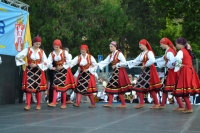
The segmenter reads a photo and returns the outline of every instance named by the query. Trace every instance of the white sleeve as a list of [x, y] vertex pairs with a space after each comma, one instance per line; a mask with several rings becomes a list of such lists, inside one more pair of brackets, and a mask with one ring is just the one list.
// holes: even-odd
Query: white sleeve
[[160, 57], [162, 58], [159, 58], [155, 60], [158, 67], [161, 68], [165, 66], [166, 62], [164, 59], [164, 57]]
[[25, 56], [26, 57], [28, 53], [28, 48], [23, 49], [20, 53], [18, 53], [15, 57], [16, 64], [17, 66], [22, 65], [26, 63], [24, 60]]
[[43, 63], [47, 63], [48, 62], [47, 57], [44, 51], [43, 52], [42, 61]]
[[53, 68], [53, 64], [51, 63], [53, 63], [52, 54], [50, 53], [47, 60], [48, 60], [48, 68], [51, 69]]
[[[39, 64], [38, 65], [40, 69], [44, 71], [48, 69], [48, 64], [48, 60], [44, 51], [43, 50], [42, 58], [42, 62]], [[46, 63], [47, 65], [45, 65]], [[45, 64], [44, 65], [44, 63], [45, 63]]]
[[71, 57], [69, 53], [68, 55], [68, 52], [65, 50], [64, 49], [66, 61], [63, 65], [64, 68], [67, 69], [70, 67], [69, 65], [71, 61]]
[[72, 61], [72, 55], [69, 53], [68, 53], [70, 61], [71, 59]]
[[78, 68], [74, 75], [74, 78], [77, 78], [80, 72], [80, 68], [78, 66]]
[[110, 55], [108, 55], [106, 59], [98, 63], [98, 65], [101, 70], [110, 63]]
[[175, 58], [172, 52], [167, 52], [166, 57], [168, 60], [167, 65], [166, 63], [167, 68], [173, 69], [174, 67]]
[[120, 52], [118, 55], [118, 60], [119, 58], [120, 62], [116, 64], [116, 66], [117, 68], [124, 67], [127, 65], [126, 60], [123, 54]]
[[180, 50], [179, 50], [175, 58], [175, 67], [174, 71], [176, 72], [180, 70], [181, 64], [182, 66], [183, 52]]
[[69, 53], [65, 50], [64, 49], [66, 61], [69, 62], [72, 60], [72, 59]]
[[71, 67], [69, 68], [71, 68], [78, 64], [78, 56], [76, 56], [73, 60], [72, 59], [70, 63], [67, 64]]
[[98, 65], [94, 57], [92, 56], [91, 55], [91, 60], [92, 66], [90, 66], [88, 70], [91, 74], [95, 75]]
[[140, 59], [141, 53], [139, 56], [136, 56], [138, 57], [133, 60], [127, 61], [126, 62], [130, 70], [132, 67], [138, 66], [141, 62]]
[[152, 51], [149, 51], [147, 55], [148, 56], [148, 60], [145, 65], [147, 67], [148, 67], [155, 63], [155, 57]]

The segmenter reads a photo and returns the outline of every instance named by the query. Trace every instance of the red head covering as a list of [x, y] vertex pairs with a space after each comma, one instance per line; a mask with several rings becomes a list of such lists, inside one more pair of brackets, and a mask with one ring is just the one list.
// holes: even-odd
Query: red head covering
[[33, 39], [32, 43], [38, 42], [42, 42], [42, 41], [41, 37], [37, 36], [34, 38]]
[[174, 50], [175, 54], [176, 53], [176, 49], [173, 44], [168, 38], [165, 37], [160, 40], [160, 44], [164, 44], [167, 45]]
[[141, 44], [147, 47], [148, 50], [153, 52], [153, 51], [150, 44], [146, 39], [141, 39], [143, 40], [140, 40], [139, 44]]
[[110, 44], [116, 47], [117, 48], [118, 48], [117, 43], [116, 41], [112, 41]]
[[89, 53], [89, 50], [87, 45], [86, 44], [82, 44], [80, 47], [80, 50], [86, 50], [87, 53]]
[[54, 40], [53, 45], [58, 46], [61, 48], [62, 48], [62, 44], [60, 40], [59, 39], [55, 39], [57, 40]]

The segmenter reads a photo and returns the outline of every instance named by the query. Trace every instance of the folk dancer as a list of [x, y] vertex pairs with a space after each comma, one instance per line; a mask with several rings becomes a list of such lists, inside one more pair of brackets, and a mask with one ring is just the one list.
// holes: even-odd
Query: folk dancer
[[120, 50], [118, 50], [118, 47], [117, 42], [113, 41], [112, 41], [109, 46], [112, 53], [110, 55], [109, 54], [105, 60], [98, 63], [99, 68], [102, 69], [109, 64], [112, 63], [112, 67], [113, 71], [112, 75], [106, 87], [106, 89], [105, 91], [108, 95], [108, 100], [109, 98], [108, 104], [103, 105], [103, 107], [112, 107], [113, 100], [113, 96], [114, 94], [118, 94], [119, 98], [121, 102], [121, 105], [118, 105], [117, 108], [126, 108], [125, 97], [124, 99], [124, 94], [132, 89], [132, 86], [130, 81], [128, 77], [128, 75], [124, 67], [126, 66], [126, 60], [124, 56]]
[[86, 44], [82, 44], [80, 47], [80, 52], [81, 54], [77, 56], [71, 61], [70, 66], [71, 68], [76, 65], [80, 66], [79, 67], [79, 70], [77, 80], [77, 85], [74, 91], [76, 94], [76, 103], [73, 104], [74, 107], [80, 107], [80, 106], [82, 95], [88, 96], [91, 102], [90, 108], [94, 108], [96, 107], [94, 99], [94, 97], [95, 96], [92, 94], [97, 92], [95, 75], [97, 67], [97, 63], [94, 57], [90, 54], [89, 53], [89, 49], [87, 45]]
[[179, 50], [175, 58], [175, 67], [174, 71], [177, 72], [179, 71], [180, 74], [179, 75], [175, 88], [172, 93], [175, 96], [182, 97], [184, 100], [186, 104], [186, 106], [184, 110], [182, 109], [178, 109], [184, 113], [192, 113], [193, 111], [189, 98], [190, 95], [199, 94], [200, 92], [200, 85], [198, 76], [194, 68], [193, 67], [192, 62], [195, 57], [193, 53], [192, 54], [192, 50], [188, 43], [186, 39], [182, 37], [181, 37], [176, 40], [176, 46]]
[[[168, 93], [173, 91], [176, 83], [176, 81], [178, 77], [178, 72], [174, 72], [175, 62], [174, 64], [176, 53], [176, 49], [173, 44], [168, 38], [165, 37], [160, 40], [160, 47], [164, 49], [166, 49], [165, 54], [163, 57], [156, 59], [156, 62], [159, 68], [166, 67], [167, 71], [165, 75], [165, 77], [162, 88], [163, 93], [162, 94], [162, 101], [160, 107], [159, 105], [159, 109], [164, 109], [165, 107], [166, 102], [168, 97]], [[180, 97], [175, 97], [177, 102], [179, 106], [178, 108], [172, 110], [175, 110], [173, 111], [183, 110], [184, 108]]]
[[155, 57], [152, 49], [150, 44], [146, 39], [142, 39], [139, 43], [139, 48], [143, 51], [137, 58], [133, 60], [127, 61], [128, 67], [131, 68], [138, 65], [142, 63], [140, 76], [136, 85], [137, 86], [132, 89], [135, 90], [138, 94], [138, 96], [140, 101], [138, 105], [133, 108], [137, 108], [136, 109], [142, 108], [145, 106], [144, 103], [144, 94], [149, 92], [151, 95], [154, 101], [154, 105], [151, 107], [150, 107], [151, 109], [158, 108], [159, 108], [160, 104], [159, 105], [158, 99], [156, 94], [160, 89], [162, 85], [154, 64], [155, 62]]
[[[41, 108], [40, 101], [41, 103], [41, 91], [45, 91], [47, 89], [47, 85], [44, 71], [47, 70], [47, 58], [45, 52], [41, 49], [40, 48], [42, 40], [38, 35], [37, 37], [33, 38], [32, 43], [33, 44], [32, 47], [26, 48], [16, 55], [16, 58], [15, 56], [17, 66], [25, 64], [26, 66], [26, 68], [23, 74], [22, 86], [22, 90], [26, 93], [26, 97], [27, 105], [23, 108], [26, 110], [30, 110], [30, 106], [32, 93], [36, 93], [37, 104], [36, 109], [36, 110], [40, 110]], [[26, 56], [27, 57], [28, 63], [27, 63], [23, 60]]]
[[[66, 64], [72, 61], [71, 60], [70, 56], [69, 56], [67, 51], [62, 49], [62, 44], [60, 40], [56, 39], [55, 41], [54, 39], [53, 45], [54, 51], [49, 54], [48, 59], [49, 67], [51, 70], [55, 70], [54, 75], [53, 85], [52, 85], [54, 90], [53, 91], [53, 99], [52, 103], [49, 103], [48, 106], [51, 107], [56, 107], [56, 100], [58, 92], [61, 92], [62, 98], [62, 104], [60, 108], [63, 109], [67, 107], [66, 104], [66, 97], [67, 99], [66, 91], [70, 89], [74, 89], [76, 84], [72, 73], [70, 67]], [[57, 67], [53, 67], [53, 61], [55, 62], [56, 66]]]

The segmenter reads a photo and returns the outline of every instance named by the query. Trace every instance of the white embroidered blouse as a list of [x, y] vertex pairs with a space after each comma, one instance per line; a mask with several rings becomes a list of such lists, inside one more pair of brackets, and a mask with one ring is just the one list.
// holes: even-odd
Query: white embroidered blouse
[[145, 65], [147, 67], [148, 67], [155, 63], [155, 57], [152, 51], [143, 51], [142, 54], [141, 52], [139, 56], [136, 56], [138, 57], [133, 60], [127, 61], [127, 64], [129, 68], [131, 68], [137, 66], [142, 63], [143, 60], [146, 53], [147, 53], [148, 60]]
[[[52, 65], [53, 61], [61, 61], [62, 59], [62, 54], [64, 51], [65, 61], [62, 66], [66, 69], [67, 69], [70, 67], [66, 64], [69, 63], [70, 63], [72, 59], [72, 58], [68, 53], [66, 50], [60, 50], [59, 54], [57, 55], [55, 51], [52, 52], [52, 53], [50, 53], [48, 57], [48, 65], [49, 69], [52, 69], [53, 65], [53, 63]], [[52, 59], [52, 57], [52, 54], [53, 52], [54, 56]]]
[[[88, 70], [91, 74], [95, 75], [96, 71], [98, 66], [96, 61], [94, 57], [91, 55], [91, 65]], [[88, 54], [86, 54], [85, 58], [81, 53], [80, 58], [81, 56], [80, 66], [84, 66], [88, 64], [87, 60]], [[76, 56], [69, 64], [70, 68], [71, 68], [76, 65], [78, 64], [78, 56]], [[80, 72], [80, 69], [79, 70]]]
[[[165, 67], [165, 66], [170, 69], [173, 69], [174, 67], [175, 57], [173, 53], [169, 51], [170, 52], [167, 52], [169, 48], [167, 50], [166, 48], [165, 55], [163, 57], [156, 59], [157, 66], [160, 68]], [[165, 58], [164, 60], [165, 56], [167, 58], [168, 62], [166, 62]]]
[[[43, 71], [48, 69], [47, 65], [44, 64], [47, 63], [47, 58], [45, 52], [43, 50], [41, 51], [41, 49], [38, 49], [37, 52], [34, 52], [33, 48], [31, 46], [30, 51], [32, 51], [32, 55], [31, 53], [30, 58], [33, 60], [40, 60], [40, 56], [39, 52], [41, 52], [43, 51], [42, 56], [41, 62], [40, 64], [36, 64], [40, 67], [41, 71], [42, 69]], [[28, 48], [26, 48], [23, 50], [15, 56], [16, 65], [18, 66], [20, 65], [24, 65], [26, 62], [25, 63], [24, 59], [28, 54]]]
[[[103, 61], [99, 62], [98, 65], [101, 70], [106, 66], [112, 62], [116, 53], [119, 51], [117, 50], [110, 55], [112, 56], [108, 55], [107, 58]], [[123, 54], [121, 52], [117, 55], [119, 56], [117, 57], [120, 62], [116, 64], [117, 69], [118, 68], [126, 66], [126, 60]]]

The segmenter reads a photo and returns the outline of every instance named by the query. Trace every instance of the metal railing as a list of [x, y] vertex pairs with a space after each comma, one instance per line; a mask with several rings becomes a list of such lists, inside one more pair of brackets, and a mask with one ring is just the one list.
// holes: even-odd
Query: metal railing
[[19, 8], [23, 10], [28, 11], [28, 9], [30, 6], [18, 0], [0, 0], [0, 2], [3, 2], [12, 6]]

